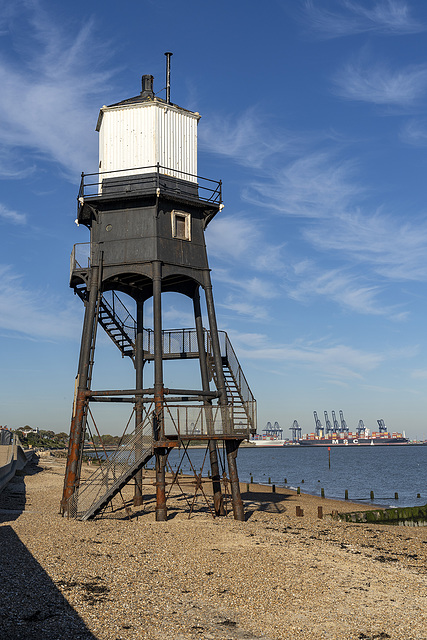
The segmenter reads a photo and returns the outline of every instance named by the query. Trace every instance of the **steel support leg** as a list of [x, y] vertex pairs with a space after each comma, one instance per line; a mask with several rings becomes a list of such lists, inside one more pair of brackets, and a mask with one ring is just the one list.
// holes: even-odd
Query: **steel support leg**
[[234, 519], [241, 521], [245, 521], [244, 508], [243, 503], [241, 498], [239, 482], [236, 461], [237, 454], [240, 441], [238, 440], [225, 440], [231, 488], [232, 500]]
[[204, 288], [205, 292], [206, 301], [212, 347], [215, 368], [217, 380], [217, 388], [219, 395], [219, 403], [224, 406], [227, 405], [227, 397], [225, 379], [222, 365], [222, 361], [216, 317], [211, 283], [208, 271], [205, 275], [206, 284]]
[[[204, 391], [210, 391], [208, 369], [202, 320], [199, 291], [197, 290], [193, 298], [193, 302], [197, 337], [202, 385]], [[212, 480], [214, 504], [214, 508], [216, 516], [225, 515], [225, 511], [220, 479], [217, 449], [215, 440], [209, 440], [208, 443]], [[204, 403], [206, 408], [208, 429], [208, 433], [213, 433], [213, 419], [211, 401], [207, 400]]]
[[[144, 364], [143, 353], [143, 300], [136, 300], [136, 327], [135, 350], [136, 389], [139, 390], [143, 388], [143, 368]], [[140, 432], [140, 439], [138, 439], [135, 448], [135, 455], [137, 459], [142, 455], [142, 430], [143, 408], [142, 396], [137, 396], [135, 407], [135, 424], [136, 432]], [[143, 504], [142, 481], [143, 473], [142, 469], [137, 472], [135, 479], [135, 486], [133, 502], [134, 506], [139, 506]]]
[[73, 407], [73, 413], [71, 423], [69, 444], [62, 499], [60, 510], [63, 515], [69, 512], [69, 500], [78, 487], [80, 479], [81, 453], [82, 440], [84, 436], [85, 415], [87, 403], [85, 392], [87, 388], [91, 354], [93, 350], [94, 330], [97, 301], [98, 293], [99, 266], [93, 266], [91, 270], [91, 276], [89, 296], [89, 300], [86, 306], [82, 334], [76, 389]]
[[165, 474], [166, 462], [168, 453], [165, 448], [158, 448], [155, 452], [156, 485], [156, 508], [155, 517], [156, 521], [167, 521], [166, 489]]
[[[163, 371], [163, 356], [162, 352], [163, 346], [162, 326], [161, 289], [162, 265], [160, 261], [153, 261], [153, 314], [154, 336], [154, 394], [155, 416], [156, 427], [155, 430], [155, 441], [164, 440], [164, 422], [163, 418], [164, 398]], [[167, 519], [167, 515], [165, 485], [165, 468], [167, 455], [164, 449], [158, 448], [156, 451], [156, 521], [162, 521]]]

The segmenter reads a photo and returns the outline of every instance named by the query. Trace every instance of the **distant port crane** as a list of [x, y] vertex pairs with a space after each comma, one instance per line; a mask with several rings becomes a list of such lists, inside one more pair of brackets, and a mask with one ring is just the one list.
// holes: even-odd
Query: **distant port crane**
[[275, 425], [273, 427], [270, 421], [268, 421], [266, 426], [262, 431], [266, 437], [273, 437], [282, 440], [283, 438], [283, 431], [277, 421], [273, 424]]
[[316, 411], [314, 411], [315, 428], [315, 432], [317, 436], [321, 436], [323, 432], [323, 427]]
[[342, 409], [341, 411], [340, 409], [339, 413], [341, 424], [341, 431], [344, 432], [348, 432], [349, 430], [349, 429], [345, 420]]
[[333, 429], [335, 433], [339, 432], [341, 430], [340, 423], [339, 425], [336, 415], [336, 413], [333, 409], [332, 414]]
[[331, 423], [329, 419], [327, 411], [324, 411], [325, 420], [326, 432], [328, 434], [330, 433], [331, 435], [334, 431], [334, 428], [333, 428]]
[[357, 430], [357, 432], [358, 436], [359, 436], [365, 433], [365, 427], [364, 422], [361, 418], [358, 423]]
[[387, 428], [383, 419], [378, 419], [377, 422], [379, 426], [379, 431], [380, 433], [385, 432], [387, 432]]
[[299, 425], [297, 421], [298, 420], [294, 420], [292, 425], [290, 429], [292, 433], [292, 440], [293, 442], [297, 442], [301, 438], [302, 434], [302, 429]]

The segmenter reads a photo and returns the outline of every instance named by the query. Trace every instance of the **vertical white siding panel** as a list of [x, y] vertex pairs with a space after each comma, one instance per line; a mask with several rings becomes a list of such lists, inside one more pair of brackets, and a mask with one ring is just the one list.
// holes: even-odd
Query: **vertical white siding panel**
[[103, 116], [99, 132], [99, 159], [101, 163], [100, 171], [110, 171], [109, 177], [134, 174], [150, 171], [159, 162], [165, 173], [195, 181], [195, 179], [181, 173], [197, 175], [197, 116], [156, 102], [147, 104], [108, 108], [103, 111]]

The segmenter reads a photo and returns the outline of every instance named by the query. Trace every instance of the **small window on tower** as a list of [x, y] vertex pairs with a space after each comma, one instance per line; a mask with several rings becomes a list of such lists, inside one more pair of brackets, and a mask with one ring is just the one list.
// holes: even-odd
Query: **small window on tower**
[[172, 213], [172, 236], [179, 239], [184, 240], [191, 240], [191, 217], [189, 213], [174, 210]]

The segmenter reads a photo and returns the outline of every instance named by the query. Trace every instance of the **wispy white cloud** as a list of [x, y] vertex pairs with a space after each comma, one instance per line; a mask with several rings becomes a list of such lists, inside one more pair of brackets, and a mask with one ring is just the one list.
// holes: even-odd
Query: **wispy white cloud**
[[411, 377], [415, 379], [420, 379], [422, 380], [427, 379], [427, 370], [425, 369], [416, 369], [411, 373]]
[[375, 369], [383, 363], [387, 356], [379, 353], [364, 351], [342, 344], [323, 342], [323, 344], [315, 343], [305, 340], [300, 340], [290, 344], [272, 344], [267, 336], [260, 334], [232, 334], [233, 343], [238, 345], [239, 355], [248, 360], [265, 360], [275, 362], [275, 367], [279, 361], [289, 370], [292, 366], [301, 367], [317, 373], [326, 378], [362, 379], [364, 374]]
[[17, 153], [16, 148], [8, 147], [4, 144], [0, 149], [0, 179], [17, 180], [27, 178], [35, 172], [35, 164], [29, 164], [29, 159], [21, 154]]
[[243, 278], [232, 275], [228, 269], [216, 268], [214, 276], [216, 280], [226, 284], [231, 288], [254, 298], [271, 299], [278, 295], [277, 289], [273, 285], [271, 281], [266, 279], [262, 279], [256, 276]]
[[102, 65], [111, 53], [96, 37], [93, 24], [89, 20], [76, 34], [62, 28], [36, 1], [21, 3], [19, 16], [21, 37], [13, 39], [14, 56], [11, 55], [9, 39], [0, 40], [0, 142], [11, 155], [16, 155], [17, 147], [28, 149], [28, 166], [34, 165], [41, 157], [57, 163], [67, 175], [79, 173], [84, 169], [96, 166], [96, 137], [88, 138], [87, 133], [92, 127], [97, 116], [92, 101], [94, 96], [100, 95], [112, 74], [102, 70]]
[[258, 114], [257, 109], [253, 107], [235, 116], [220, 117], [212, 115], [200, 130], [199, 135], [200, 149], [228, 157], [242, 165], [255, 168], [261, 167], [267, 159], [271, 158], [274, 154], [293, 151], [302, 144], [303, 136], [299, 137], [294, 133], [287, 132], [282, 129], [274, 130], [273, 126], [266, 127], [265, 118]]
[[[258, 304], [260, 299], [268, 302], [268, 292], [283, 289], [292, 299], [305, 303], [311, 303], [318, 298], [329, 300], [347, 312], [382, 316], [397, 321], [407, 320], [408, 312], [396, 290], [396, 302], [388, 302], [393, 281], [426, 281], [427, 223], [424, 218], [405, 211], [403, 216], [397, 211], [391, 214], [371, 202], [376, 190], [360, 179], [358, 159], [351, 157], [345, 141], [316, 135], [310, 143], [307, 137], [299, 147], [283, 148], [276, 156], [273, 165], [266, 156], [252, 166], [253, 172], [242, 189], [242, 199], [266, 213], [265, 219], [271, 223], [271, 212], [299, 218], [298, 228], [292, 227], [293, 237], [282, 244], [274, 237], [275, 244], [268, 243], [262, 225], [263, 216], [257, 216], [256, 224], [248, 215], [218, 216], [214, 225], [208, 229], [207, 242], [210, 255], [230, 264], [244, 265], [246, 270], [271, 271], [271, 280], [265, 288], [265, 278], [259, 278], [259, 298], [255, 297], [258, 281], [249, 278], [239, 281], [229, 269], [215, 270], [215, 277], [230, 288], [226, 306], [241, 316], [262, 319], [266, 310]], [[235, 161], [247, 166], [247, 158], [257, 155], [258, 135], [244, 137], [244, 143], [232, 145], [223, 150]], [[413, 99], [421, 89], [415, 87], [415, 78], [411, 78], [412, 93], [395, 91], [393, 99], [397, 105]], [[300, 260], [302, 246], [305, 253], [310, 252], [310, 260]], [[212, 130], [212, 140], [221, 139], [221, 134]], [[327, 267], [323, 262], [327, 255]], [[387, 77], [382, 80], [387, 86]]]
[[[191, 311], [180, 308], [172, 304], [163, 310], [162, 315], [164, 328], [187, 327], [194, 327], [194, 315]], [[151, 304], [150, 307], [151, 310]]]
[[427, 266], [425, 258], [427, 251], [427, 221], [425, 217], [408, 221], [403, 221], [385, 213], [380, 209], [370, 215], [357, 212], [351, 213], [347, 212], [331, 221], [326, 221], [321, 225], [312, 225], [304, 230], [304, 237], [316, 248], [326, 252], [335, 251], [345, 251], [347, 257], [358, 263], [370, 264], [374, 271], [389, 280], [427, 281]]
[[243, 262], [247, 268], [265, 272], [281, 270], [285, 269], [283, 254], [285, 242], [274, 244], [267, 241], [264, 235], [263, 225], [259, 218], [255, 221], [248, 215], [236, 214], [232, 215], [222, 214], [215, 219], [215, 224], [208, 227], [206, 234], [207, 247], [210, 255], [230, 263]]
[[354, 180], [356, 165], [355, 160], [348, 160], [336, 157], [333, 153], [326, 151], [309, 153], [293, 161], [284, 163], [282, 169], [275, 174], [272, 179], [254, 180], [249, 187], [244, 190], [243, 195], [245, 199], [254, 204], [271, 207], [275, 210], [284, 214], [309, 218], [331, 218], [347, 208], [354, 199], [363, 197], [365, 189]]
[[240, 299], [236, 299], [236, 297], [232, 295], [227, 295], [224, 303], [220, 301], [217, 305], [218, 308], [225, 309], [233, 312], [239, 316], [248, 319], [265, 322], [269, 317], [268, 309], [264, 306], [256, 304]]
[[366, 60], [366, 56], [362, 55], [358, 61], [348, 63], [334, 76], [335, 92], [342, 97], [347, 99], [394, 107], [407, 108], [415, 106], [424, 98], [427, 91], [427, 65], [414, 65], [399, 69], [392, 69], [389, 64], [377, 62], [371, 64]]
[[297, 284], [291, 285], [288, 292], [290, 297], [299, 301], [313, 301], [313, 296], [324, 297], [333, 301], [343, 308], [362, 314], [377, 315], [390, 315], [394, 310], [378, 304], [378, 296], [381, 288], [372, 285], [364, 284], [361, 278], [347, 273], [342, 269], [332, 269], [321, 272], [318, 265], [310, 264], [300, 273]]
[[[238, 281], [228, 269], [215, 269], [215, 276], [233, 291], [227, 303], [230, 309], [234, 307], [240, 316], [245, 310], [249, 318], [252, 306], [259, 306], [256, 299], [257, 287], [260, 298], [267, 300], [270, 291], [275, 292], [282, 286], [291, 298], [305, 303], [321, 297], [332, 301], [346, 311], [364, 314], [385, 316], [396, 321], [406, 320], [408, 313], [403, 305], [385, 303], [390, 283], [394, 281], [425, 281], [427, 277], [425, 258], [427, 247], [427, 223], [424, 219], [405, 216], [405, 222], [397, 215], [386, 214], [380, 206], [374, 213], [364, 205], [371, 195], [370, 189], [358, 179], [358, 162], [343, 157], [342, 151], [338, 148], [302, 154], [297, 158], [290, 159], [285, 153], [278, 158], [283, 167], [272, 174], [261, 167], [255, 172], [263, 178], [255, 177], [243, 187], [243, 198], [252, 204], [285, 216], [300, 217], [299, 237], [307, 243], [306, 250], [317, 253], [308, 260], [300, 260], [295, 245], [268, 245], [261, 224], [244, 215], [219, 217], [208, 231], [207, 242], [210, 255], [230, 263], [244, 264], [246, 270], [271, 270], [271, 279], [267, 286], [264, 278], [255, 279], [247, 278]], [[261, 318], [263, 314], [259, 309], [252, 314], [254, 318]], [[322, 266], [322, 257], [328, 255], [328, 267]]]
[[350, 0], [342, 0], [336, 3], [336, 10], [331, 10], [319, 5], [319, 3], [312, 0], [306, 0], [304, 4], [304, 18], [309, 27], [321, 37], [328, 38], [335, 38], [370, 32], [385, 35], [402, 35], [424, 31], [427, 27], [411, 16], [411, 10], [407, 2], [400, 0], [380, 0], [367, 7], [358, 2], [354, 2]]
[[11, 267], [7, 265], [0, 265], [0, 330], [6, 331], [13, 335], [19, 334], [36, 339], [54, 340], [79, 336], [81, 320], [70, 304], [64, 306], [63, 301], [50, 297], [47, 293], [40, 290], [35, 290], [25, 286], [22, 277], [13, 272]]
[[3, 221], [11, 223], [20, 225], [25, 224], [26, 220], [26, 215], [15, 211], [11, 209], [0, 203], [0, 221]]
[[427, 122], [422, 120], [413, 119], [406, 123], [402, 128], [400, 134], [400, 138], [404, 143], [409, 144], [414, 146], [423, 147], [427, 146]]

